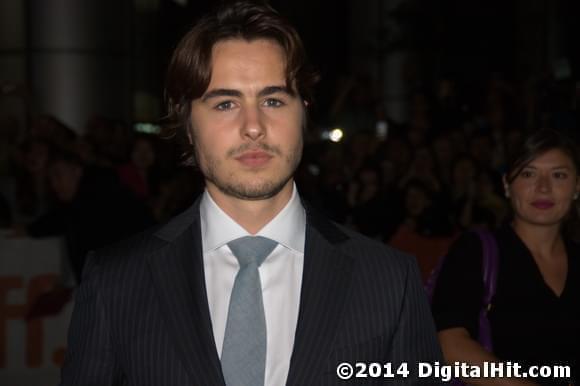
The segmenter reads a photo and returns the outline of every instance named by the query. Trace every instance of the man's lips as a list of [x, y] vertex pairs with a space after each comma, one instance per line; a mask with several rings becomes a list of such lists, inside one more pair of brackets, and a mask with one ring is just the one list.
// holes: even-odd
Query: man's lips
[[531, 205], [538, 209], [548, 209], [554, 206], [554, 202], [549, 200], [536, 200], [532, 202]]
[[244, 153], [237, 157], [234, 158], [241, 163], [246, 166], [254, 167], [257, 166], [261, 166], [267, 163], [273, 156], [263, 151], [250, 151]]

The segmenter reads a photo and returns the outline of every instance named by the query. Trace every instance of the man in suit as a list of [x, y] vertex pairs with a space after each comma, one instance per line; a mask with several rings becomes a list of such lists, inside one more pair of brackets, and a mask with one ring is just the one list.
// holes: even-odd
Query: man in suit
[[[306, 111], [316, 76], [308, 68], [300, 39], [293, 28], [268, 6], [243, 2], [227, 5], [203, 19], [180, 41], [169, 66], [166, 89], [170, 119], [187, 140], [195, 162], [205, 176], [206, 190], [191, 208], [157, 229], [89, 255], [69, 332], [69, 346], [62, 374], [62, 386], [136, 385], [140, 386], [243, 385], [329, 385], [349, 383], [338, 378], [337, 365], [348, 361], [364, 378], [351, 377], [352, 384], [438, 384], [434, 378], [418, 378], [417, 363], [442, 360], [433, 324], [414, 259], [334, 224], [302, 204], [292, 177], [301, 157]], [[244, 263], [238, 242], [259, 244], [250, 254], [263, 254], [262, 260]], [[369, 376], [370, 362], [380, 363], [381, 378]]]

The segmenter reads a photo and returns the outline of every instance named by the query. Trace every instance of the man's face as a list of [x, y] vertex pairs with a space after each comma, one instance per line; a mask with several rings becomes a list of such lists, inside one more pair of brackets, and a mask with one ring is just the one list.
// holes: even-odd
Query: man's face
[[212, 49], [212, 76], [207, 90], [202, 96], [192, 102], [191, 115], [192, 130], [189, 134], [194, 143], [197, 162], [205, 178], [208, 190], [212, 193], [221, 194], [246, 200], [258, 200], [272, 197], [284, 189], [291, 189], [292, 175], [300, 161], [302, 149], [302, 129], [305, 117], [303, 103], [300, 97], [290, 94], [285, 79], [285, 54], [277, 43], [267, 40], [255, 40], [250, 42], [239, 39], [218, 42]]
[[57, 198], [62, 202], [69, 202], [73, 200], [77, 194], [82, 176], [82, 169], [80, 166], [63, 161], [56, 161], [50, 166], [49, 173], [49, 178], [50, 184]]

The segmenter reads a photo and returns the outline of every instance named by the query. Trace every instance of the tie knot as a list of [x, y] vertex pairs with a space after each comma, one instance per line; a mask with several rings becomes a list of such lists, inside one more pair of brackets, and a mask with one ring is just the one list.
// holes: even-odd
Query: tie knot
[[228, 243], [228, 246], [234, 255], [238, 260], [241, 268], [249, 264], [254, 263], [259, 267], [265, 259], [272, 251], [278, 243], [276, 241], [260, 236], [246, 236], [234, 240]]

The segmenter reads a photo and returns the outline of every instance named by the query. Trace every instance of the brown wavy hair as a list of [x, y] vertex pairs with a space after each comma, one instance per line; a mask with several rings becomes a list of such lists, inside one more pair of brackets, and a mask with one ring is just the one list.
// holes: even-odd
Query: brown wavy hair
[[211, 60], [212, 50], [217, 42], [232, 39], [242, 39], [248, 41], [266, 39], [278, 43], [285, 53], [286, 61], [285, 75], [287, 86], [291, 93], [297, 94], [305, 101], [312, 104], [313, 88], [319, 78], [318, 73], [309, 65], [302, 41], [293, 26], [271, 7], [264, 3], [245, 1], [237, 1], [232, 3], [224, 3], [214, 12], [200, 19], [185, 35], [178, 44], [172, 56], [168, 67], [164, 91], [167, 113], [162, 123], [164, 137], [176, 137], [184, 147], [183, 160], [186, 165], [195, 165], [194, 148], [189, 141], [187, 133], [191, 128], [190, 114], [192, 101], [202, 96], [207, 89], [211, 78]]

